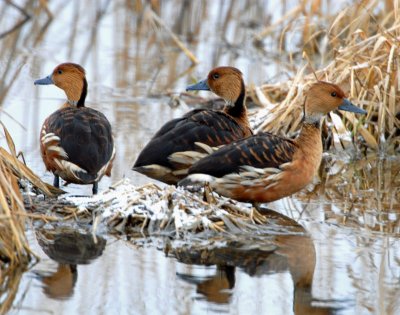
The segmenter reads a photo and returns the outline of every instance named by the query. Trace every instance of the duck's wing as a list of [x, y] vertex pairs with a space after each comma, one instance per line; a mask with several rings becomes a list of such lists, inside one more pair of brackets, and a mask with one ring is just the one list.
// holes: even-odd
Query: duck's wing
[[226, 144], [244, 137], [251, 134], [251, 130], [246, 126], [241, 126], [231, 117], [222, 111], [204, 110], [196, 110], [190, 112], [181, 118], [170, 121], [161, 128], [140, 153], [136, 161], [133, 169], [143, 173], [146, 173], [146, 167], [150, 165], [157, 165], [157, 167], [165, 167], [173, 170], [178, 167], [170, 160], [170, 155], [177, 152], [192, 151], [198, 151], [202, 149], [195, 143], [203, 143], [211, 147], [215, 147]]
[[172, 130], [178, 125], [179, 125], [192, 116], [202, 111], [204, 111], [204, 109], [196, 109], [187, 113], [183, 116], [179, 118], [173, 119], [164, 124], [153, 136], [152, 139], [158, 138], [161, 137], [166, 134]]
[[293, 155], [297, 148], [296, 143], [292, 140], [268, 133], [261, 133], [256, 135], [240, 140], [224, 146], [212, 154], [202, 159], [193, 165], [189, 170], [188, 174], [195, 174], [197, 173], [210, 175], [214, 177], [222, 177], [229, 174], [242, 172], [247, 167], [251, 167], [260, 169], [273, 168], [279, 169], [281, 165], [292, 161]]

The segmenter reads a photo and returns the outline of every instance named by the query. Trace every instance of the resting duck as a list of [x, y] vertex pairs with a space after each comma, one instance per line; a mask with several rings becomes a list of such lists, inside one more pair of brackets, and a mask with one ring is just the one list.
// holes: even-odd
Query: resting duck
[[345, 96], [344, 92], [335, 84], [320, 81], [313, 84], [306, 93], [303, 122], [301, 131], [297, 138], [291, 139], [282, 137], [268, 133], [262, 133], [234, 142], [223, 147], [194, 164], [188, 171], [190, 175], [179, 183], [183, 185], [189, 185], [208, 182], [211, 187], [220, 194], [240, 201], [257, 203], [270, 202], [288, 196], [300, 190], [312, 181], [320, 165], [322, 153], [322, 144], [320, 124], [321, 118], [330, 111], [337, 109], [356, 113], [365, 114], [365, 111], [353, 105]]
[[226, 107], [221, 111], [206, 109], [198, 109], [190, 111], [182, 117], [167, 122], [153, 137], [141, 152], [133, 166], [133, 170], [168, 184], [175, 184], [187, 175], [187, 170], [197, 157], [192, 155], [188, 160], [179, 153], [202, 151], [204, 147], [217, 147], [248, 136], [252, 135], [252, 131], [249, 125], [245, 103], [246, 92], [242, 74], [238, 69], [231, 67], [217, 67], [211, 71], [206, 79], [188, 87], [187, 90], [209, 90], [226, 100]]
[[86, 184], [93, 184], [92, 194], [97, 194], [99, 180], [105, 175], [110, 176], [113, 160], [115, 156], [115, 150], [111, 126], [105, 115], [94, 109], [85, 107], [85, 100], [87, 93], [87, 83], [84, 70], [80, 65], [72, 63], [64, 63], [57, 66], [49, 76], [35, 81], [34, 85], [46, 85], [53, 84], [66, 92], [67, 100], [63, 106], [48, 117], [43, 124], [40, 134], [40, 145], [42, 158], [47, 169], [54, 174], [54, 186], [59, 188], [59, 177], [63, 178], [67, 183]]

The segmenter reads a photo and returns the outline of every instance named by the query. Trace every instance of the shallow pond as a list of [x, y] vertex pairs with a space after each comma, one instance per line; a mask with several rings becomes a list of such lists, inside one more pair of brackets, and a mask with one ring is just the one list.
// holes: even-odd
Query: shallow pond
[[[400, 161], [398, 157], [379, 158], [373, 155], [356, 159], [350, 154], [326, 154], [318, 183], [293, 197], [267, 206], [298, 222], [295, 233], [278, 233], [256, 238], [242, 238], [226, 247], [190, 248], [185, 243], [171, 251], [168, 238], [131, 239], [100, 235], [94, 240], [89, 227], [82, 226], [79, 233], [65, 230], [58, 237], [53, 228], [29, 230], [28, 237], [34, 250], [42, 259], [27, 272], [15, 277], [11, 314], [318, 314], [400, 314], [400, 272], [399, 211]], [[186, 85], [203, 78], [213, 66], [230, 64], [243, 70], [247, 84], [259, 84], [287, 78], [295, 70], [285, 65], [284, 56], [276, 62], [276, 47], [267, 41], [262, 50], [250, 40], [265, 24], [278, 18], [283, 10], [281, 3], [272, 1], [203, 1], [168, 1], [154, 7], [167, 27], [180, 38], [200, 61], [196, 67], [173, 41], [168, 30], [155, 22], [150, 6], [141, 2], [109, 1], [76, 1], [50, 1], [48, 10], [55, 16], [50, 21], [45, 7], [38, 7], [36, 1], [17, 1], [31, 16], [30, 20], [0, 40], [0, 70], [3, 79], [0, 85], [1, 119], [13, 136], [18, 150], [23, 151], [27, 164], [46, 181], [51, 183], [53, 177], [45, 171], [39, 152], [38, 135], [43, 120], [59, 106], [64, 98], [63, 92], [54, 86], [34, 87], [33, 80], [49, 74], [58, 63], [73, 60], [86, 68], [89, 85], [87, 105], [103, 111], [112, 123], [117, 144], [117, 152], [112, 177], [101, 180], [100, 191], [124, 176], [139, 186], [152, 180], [130, 170], [137, 155], [153, 134], [163, 123], [186, 112], [189, 107], [185, 104], [171, 106], [171, 97], [184, 91]], [[0, 24], [2, 32], [11, 28], [25, 16], [15, 8], [5, 2], [0, 5]], [[65, 189], [71, 194], [90, 194], [91, 187], [71, 185]], [[284, 1], [287, 11], [292, 6]]]

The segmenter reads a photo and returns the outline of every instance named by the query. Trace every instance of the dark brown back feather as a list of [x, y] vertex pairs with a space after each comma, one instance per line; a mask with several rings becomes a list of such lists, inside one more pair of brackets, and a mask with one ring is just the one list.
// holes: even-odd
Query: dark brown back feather
[[251, 130], [247, 127], [243, 127], [227, 114], [221, 111], [205, 110], [203, 109], [191, 111], [181, 118], [175, 119], [165, 124], [155, 135], [142, 151], [136, 161], [134, 167], [139, 167], [147, 165], [155, 164], [173, 168], [168, 158], [172, 153], [186, 151], [198, 151], [199, 149], [194, 142], [201, 142], [211, 146], [220, 146], [242, 138], [251, 134]]
[[216, 177], [220, 177], [232, 173], [238, 173], [242, 166], [252, 166], [258, 168], [265, 168], [270, 167], [277, 168], [282, 164], [291, 161], [297, 146], [291, 139], [288, 139], [268, 133], [262, 133], [228, 144], [212, 154], [202, 159], [193, 165], [189, 170], [189, 174], [193, 174], [197, 173], [206, 174]]
[[111, 127], [109, 122], [105, 116], [100, 112], [90, 108], [84, 107], [77, 108], [75, 107], [67, 107], [58, 110], [48, 117], [46, 121], [46, 129], [47, 133], [53, 133], [60, 137], [60, 145], [65, 150], [68, 155], [68, 160], [84, 169], [90, 174], [95, 174], [110, 160], [114, 147]]

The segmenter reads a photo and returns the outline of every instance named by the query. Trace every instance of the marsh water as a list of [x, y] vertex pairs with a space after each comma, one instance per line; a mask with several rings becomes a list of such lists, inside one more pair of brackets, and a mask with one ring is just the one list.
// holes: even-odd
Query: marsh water
[[[237, 241], [224, 247], [192, 248], [187, 243], [173, 253], [167, 251], [169, 239], [156, 238], [130, 239], [124, 236], [92, 235], [88, 226], [71, 229], [45, 225], [29, 229], [28, 236], [34, 252], [39, 255], [41, 261], [16, 278], [10, 314], [362, 314], [400, 314], [400, 272], [399, 211], [400, 157], [382, 154], [353, 152], [325, 153], [319, 180], [305, 190], [292, 197], [267, 205], [285, 218], [296, 229], [255, 238], [237, 237]], [[87, 105], [105, 112], [113, 127], [117, 146], [117, 152], [112, 177], [101, 180], [100, 191], [125, 176], [138, 186], [152, 181], [130, 170], [137, 155], [158, 128], [168, 120], [180, 116], [191, 108], [189, 104], [176, 101], [187, 85], [204, 78], [211, 68], [218, 65], [232, 65], [242, 70], [247, 84], [257, 85], [286, 79], [297, 70], [288, 64], [286, 56], [279, 56], [275, 42], [266, 40], [262, 49], [251, 40], [267, 24], [276, 20], [293, 5], [290, 1], [177, 1], [153, 2], [153, 7], [145, 1], [60, 1], [49, 1], [49, 7], [41, 7], [37, 1], [15, 1], [24, 11], [6, 2], [0, 3], [0, 34], [12, 31], [0, 38], [1, 106], [0, 118], [13, 136], [17, 149], [23, 152], [27, 164], [47, 182], [52, 183], [52, 177], [44, 168], [39, 151], [38, 136], [42, 121], [64, 101], [64, 93], [54, 86], [34, 87], [33, 81], [49, 74], [58, 63], [73, 61], [85, 67], [89, 85]], [[170, 33], [176, 34], [200, 62], [196, 66], [173, 40]], [[69, 194], [80, 195], [90, 194], [91, 187], [71, 185], [65, 188]], [[287, 50], [296, 49], [295, 36], [287, 44]], [[19, 27], [13, 27], [26, 18], [25, 11], [30, 17]], [[162, 23], [156, 22], [155, 13], [161, 18]]]

